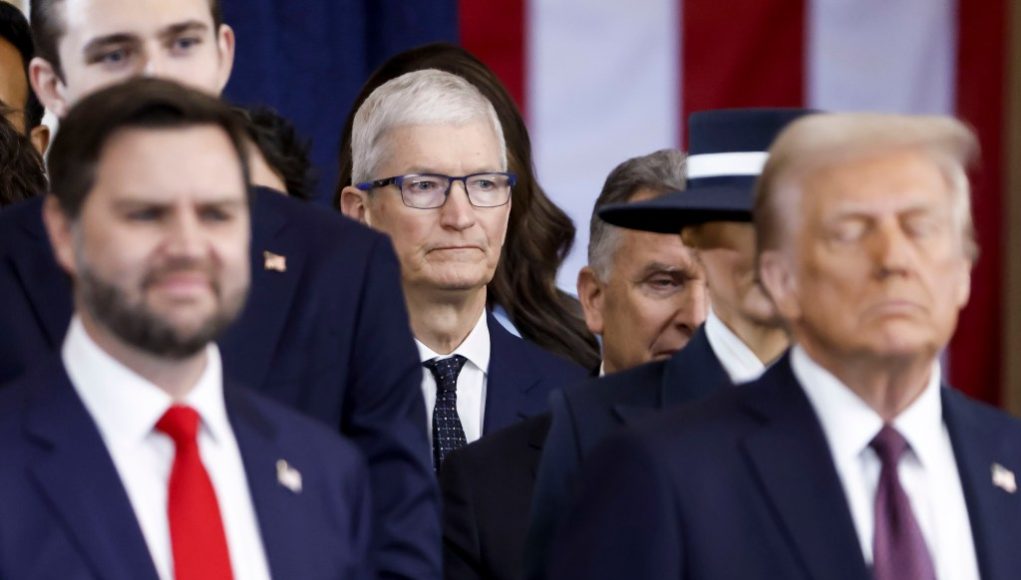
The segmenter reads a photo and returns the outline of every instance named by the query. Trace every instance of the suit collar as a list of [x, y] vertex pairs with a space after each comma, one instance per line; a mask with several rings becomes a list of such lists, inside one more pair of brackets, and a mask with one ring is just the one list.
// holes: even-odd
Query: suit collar
[[530, 415], [528, 392], [542, 379], [522, 349], [521, 339], [513, 336], [493, 317], [491, 313], [487, 313], [486, 320], [489, 327], [491, 346], [491, 355], [487, 378], [485, 409], [484, 435], [498, 428], [515, 422]]
[[743, 399], [745, 409], [758, 423], [741, 442], [751, 470], [761, 487], [795, 552], [812, 578], [865, 579], [870, 577], [856, 533], [852, 517], [821, 426], [791, 370], [789, 355], [785, 355], [759, 380], [741, 387], [750, 391]]
[[7, 211], [17, 215], [17, 221], [25, 237], [17, 243], [18, 247], [8, 253], [18, 280], [35, 314], [41, 322], [46, 337], [52, 349], [57, 351], [62, 341], [72, 314], [72, 290], [70, 280], [57, 263], [42, 221], [43, 197], [38, 197], [27, 201]]
[[126, 492], [96, 427], [74, 390], [58, 357], [54, 355], [49, 363], [38, 373], [25, 378], [25, 383], [35, 387], [26, 402], [25, 425], [26, 434], [36, 447], [34, 459], [30, 465], [31, 475], [56, 512], [56, 519], [65, 526], [81, 548], [83, 558], [92, 569], [95, 577], [113, 580], [157, 579], [157, 573]]
[[1009, 420], [998, 417], [990, 417], [993, 413], [970, 401], [951, 388], [945, 386], [942, 390], [944, 420], [950, 436], [967, 506], [981, 577], [986, 580], [1005, 580], [1016, 577], [1021, 565], [1021, 555], [1016, 544], [1021, 534], [1021, 521], [1017, 516], [1020, 508], [1018, 492], [1010, 493], [993, 484], [995, 465], [1021, 476], [1021, 464], [1017, 463], [1017, 453], [1008, 453], [1008, 449], [1016, 449], [1017, 428], [1008, 433], [1004, 426]]
[[[219, 342], [225, 355], [225, 368], [240, 381], [255, 388], [260, 388], [272, 362], [284, 324], [288, 321], [298, 282], [302, 277], [308, 253], [313, 249], [309, 247], [309, 237], [303, 230], [300, 220], [288, 219], [298, 211], [305, 210], [298, 201], [267, 188], [255, 187], [252, 195], [251, 288], [247, 303], [238, 319]], [[283, 271], [279, 270], [281, 262], [273, 257], [283, 257]]]

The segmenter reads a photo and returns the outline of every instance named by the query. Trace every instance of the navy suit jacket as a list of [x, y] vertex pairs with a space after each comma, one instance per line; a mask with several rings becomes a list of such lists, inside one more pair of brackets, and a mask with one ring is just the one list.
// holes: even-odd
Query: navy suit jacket
[[[0, 529], [0, 578], [59, 578], [63, 580], [157, 580], [156, 570], [124, 487], [94, 421], [73, 388], [60, 359], [54, 355], [46, 365], [26, 375], [0, 393]], [[369, 552], [371, 540], [370, 484], [364, 460], [356, 448], [322, 425], [233, 384], [225, 383], [224, 394], [228, 415], [241, 454], [271, 575], [275, 578], [327, 579], [373, 577]], [[278, 483], [276, 463], [282, 459], [302, 474], [302, 490], [298, 494]]]
[[[245, 309], [220, 342], [226, 376], [321, 421], [353, 440], [367, 458], [372, 482], [375, 528], [373, 554], [383, 578], [439, 579], [441, 572], [439, 501], [428, 448], [419, 361], [412, 338], [399, 281], [399, 267], [388, 238], [334, 212], [290, 199], [272, 190], [255, 188], [252, 206], [252, 288]], [[41, 219], [41, 198], [7, 208], [0, 215], [0, 346], [0, 383], [9, 381], [61, 346], [73, 310], [69, 280], [55, 262]], [[285, 257], [284, 271], [267, 268], [264, 251]]]
[[519, 580], [523, 574], [523, 557], [534, 483], [543, 444], [550, 426], [551, 416], [546, 413], [522, 421], [449, 454], [440, 474], [440, 485], [443, 497], [444, 575], [446, 580]]
[[[870, 580], [871, 574], [864, 559], [847, 502], [819, 421], [785, 357], [756, 381], [662, 416], [647, 429], [627, 432], [608, 440], [593, 452], [584, 469], [584, 483], [555, 553], [552, 575], [558, 578], [601, 579], [701, 579]], [[1007, 580], [1021, 577], [1021, 495], [1000, 489], [991, 481], [991, 466], [997, 464], [1021, 474], [1021, 422], [944, 386], [942, 390], [943, 418], [949, 432], [967, 504], [981, 576], [985, 580]]]
[[547, 411], [550, 392], [554, 389], [581, 380], [586, 372], [579, 366], [511, 334], [488, 312], [487, 323], [490, 335], [491, 353], [487, 377], [486, 396], [483, 429], [483, 436], [493, 433], [524, 419]]
[[668, 360], [654, 362], [583, 382], [553, 393], [550, 402], [553, 419], [545, 444], [535, 485], [531, 524], [528, 534], [526, 554], [526, 576], [533, 580], [546, 578], [554, 538], [568, 511], [582, 464], [592, 450], [610, 434], [624, 427], [640, 425], [661, 410], [697, 400], [730, 383], [729, 377], [710, 346], [703, 325], [695, 332], [687, 345]]

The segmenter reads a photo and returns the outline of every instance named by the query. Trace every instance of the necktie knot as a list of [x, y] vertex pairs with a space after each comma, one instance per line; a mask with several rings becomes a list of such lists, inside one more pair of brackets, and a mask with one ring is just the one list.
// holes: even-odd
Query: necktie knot
[[458, 355], [454, 355], [447, 358], [435, 358], [423, 363], [425, 367], [431, 371], [437, 383], [438, 390], [442, 392], [449, 391], [456, 391], [457, 379], [459, 374], [467, 360], [464, 356]]
[[196, 410], [191, 407], [182, 405], [172, 405], [156, 423], [156, 429], [173, 439], [176, 446], [191, 445], [196, 442], [199, 423], [199, 416]]
[[900, 459], [909, 446], [907, 441], [895, 428], [888, 424], [884, 424], [882, 428], [869, 444], [876, 452], [881, 462], [885, 466], [889, 465], [895, 466], [899, 463]]

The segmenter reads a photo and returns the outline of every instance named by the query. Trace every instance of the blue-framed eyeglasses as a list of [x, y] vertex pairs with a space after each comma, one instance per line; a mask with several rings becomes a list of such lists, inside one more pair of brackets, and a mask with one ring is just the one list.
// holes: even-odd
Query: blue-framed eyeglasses
[[403, 203], [410, 208], [429, 209], [443, 207], [449, 194], [453, 182], [461, 180], [471, 204], [476, 207], [496, 207], [504, 205], [509, 202], [512, 188], [516, 183], [516, 174], [505, 172], [487, 172], [460, 176], [426, 173], [395, 176], [354, 185], [359, 189], [365, 191], [390, 185], [396, 185], [400, 190]]

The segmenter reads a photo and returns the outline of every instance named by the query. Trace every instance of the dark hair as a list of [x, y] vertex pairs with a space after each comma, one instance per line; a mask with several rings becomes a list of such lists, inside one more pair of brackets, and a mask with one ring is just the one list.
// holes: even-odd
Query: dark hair
[[27, 20], [18, 8], [6, 2], [0, 1], [0, 38], [10, 43], [19, 52], [23, 65], [27, 94], [25, 103], [8, 103], [9, 106], [23, 106], [26, 132], [41, 124], [44, 113], [44, 108], [34, 92], [28, 79], [28, 67], [35, 53], [31, 30]]
[[286, 192], [289, 196], [304, 200], [309, 200], [315, 185], [311, 173], [311, 162], [309, 156], [309, 141], [301, 139], [291, 122], [271, 108], [262, 107], [243, 108], [239, 107], [235, 110], [240, 114], [245, 123], [247, 135], [259, 150], [271, 169], [284, 181]]
[[[63, 72], [59, 54], [59, 41], [65, 32], [64, 27], [63, 14], [57, 14], [57, 6], [65, 0], [31, 0], [30, 11], [31, 30], [35, 40], [38, 56], [49, 62], [58, 76], [63, 81]], [[213, 23], [213, 34], [216, 35], [223, 21], [220, 0], [209, 0], [211, 15]]]
[[0, 207], [2, 207], [37, 196], [43, 195], [48, 188], [42, 156], [38, 152], [27, 137], [21, 133], [5, 118], [0, 115]]
[[167, 129], [211, 125], [222, 128], [228, 136], [238, 157], [244, 182], [248, 184], [248, 167], [245, 152], [245, 128], [233, 109], [216, 98], [168, 80], [153, 78], [134, 78], [88, 95], [72, 108], [65, 117], [50, 149], [48, 159], [52, 192], [67, 215], [73, 219], [78, 217], [85, 200], [94, 184], [95, 170], [107, 142], [117, 133], [126, 129]]
[[507, 233], [499, 266], [489, 286], [488, 301], [503, 307], [522, 336], [551, 351], [571, 359], [589, 369], [597, 367], [600, 358], [598, 344], [585, 325], [577, 300], [556, 288], [556, 272], [573, 244], [575, 228], [569, 217], [547, 197], [535, 178], [529, 134], [517, 106], [495, 74], [480, 60], [462, 48], [444, 43], [434, 43], [406, 51], [392, 57], [370, 76], [356, 99], [345, 124], [339, 156], [339, 182], [333, 202], [338, 208], [341, 189], [352, 182], [351, 138], [353, 119], [359, 107], [372, 91], [387, 81], [411, 71], [433, 68], [461, 76], [479, 89], [492, 103], [501, 122], [507, 147], [509, 169], [518, 175]]

